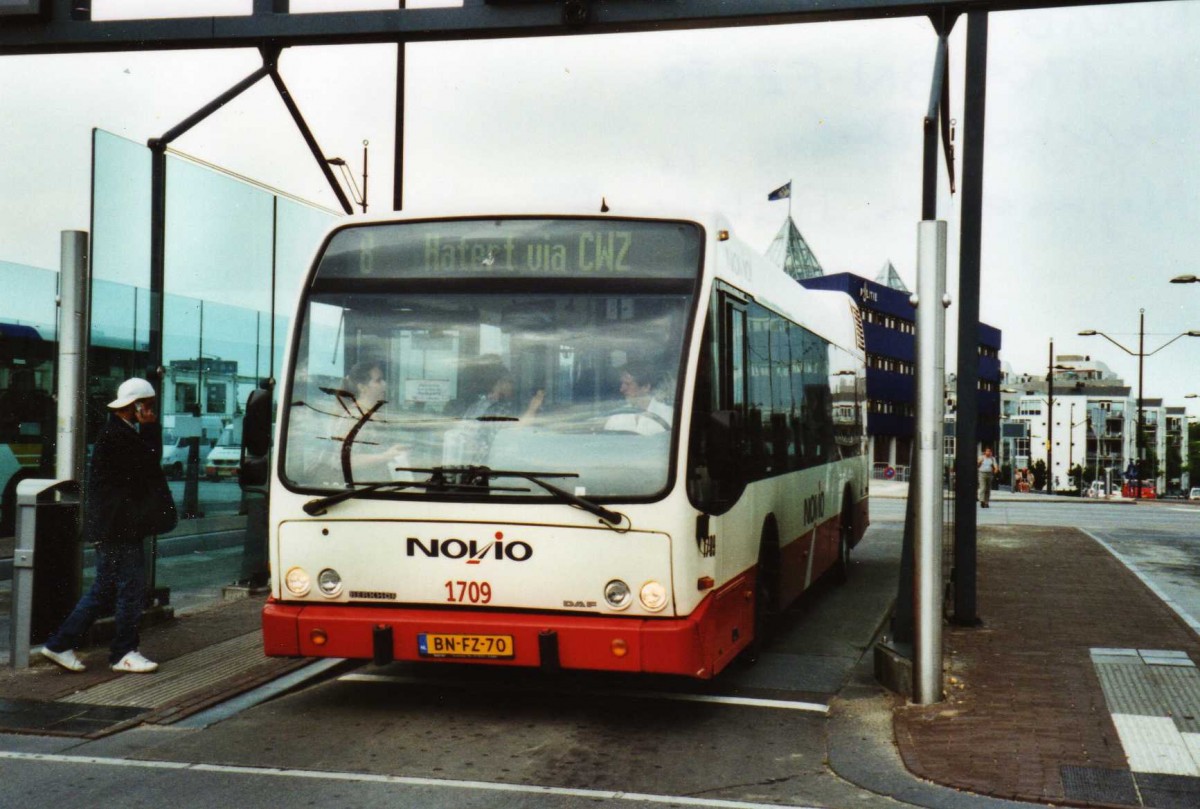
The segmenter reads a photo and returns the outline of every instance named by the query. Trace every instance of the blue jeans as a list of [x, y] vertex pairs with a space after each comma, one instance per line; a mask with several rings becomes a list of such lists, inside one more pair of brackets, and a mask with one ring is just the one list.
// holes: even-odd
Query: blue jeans
[[138, 629], [145, 605], [146, 577], [143, 541], [116, 543], [100, 543], [96, 545], [96, 577], [90, 589], [80, 600], [59, 629], [45, 644], [46, 648], [58, 652], [76, 648], [80, 645], [82, 638], [97, 618], [113, 612], [115, 619], [115, 633], [110, 648], [110, 663], [116, 663], [128, 652], [136, 650], [139, 645]]

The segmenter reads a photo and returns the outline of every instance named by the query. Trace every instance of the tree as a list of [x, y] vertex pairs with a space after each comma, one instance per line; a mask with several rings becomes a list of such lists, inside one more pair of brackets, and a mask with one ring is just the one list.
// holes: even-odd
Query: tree
[[1069, 473], [1073, 492], [1077, 493], [1081, 491], [1083, 487], [1084, 468], [1079, 464], [1075, 464], [1070, 468]]
[[1033, 488], [1036, 490], [1044, 490], [1047, 480], [1047, 469], [1045, 461], [1039, 460], [1033, 463], [1031, 469], [1033, 476]]

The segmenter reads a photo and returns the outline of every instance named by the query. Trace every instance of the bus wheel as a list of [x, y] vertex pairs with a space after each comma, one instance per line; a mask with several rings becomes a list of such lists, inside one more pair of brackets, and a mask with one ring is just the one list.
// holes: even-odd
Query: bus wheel
[[840, 585], [846, 583], [849, 575], [850, 557], [850, 541], [853, 523], [848, 511], [844, 510], [840, 521], [838, 547], [838, 557], [833, 570], [835, 583]]
[[778, 603], [778, 549], [771, 536], [765, 535], [761, 543], [755, 581], [753, 629], [754, 637], [741, 654], [741, 661], [746, 665], [752, 665], [757, 662], [773, 631]]

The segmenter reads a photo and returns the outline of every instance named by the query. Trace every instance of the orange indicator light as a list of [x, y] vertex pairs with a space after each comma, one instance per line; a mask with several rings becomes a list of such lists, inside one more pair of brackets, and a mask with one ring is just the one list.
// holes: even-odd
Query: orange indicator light
[[325, 645], [328, 639], [327, 633], [322, 629], [313, 629], [310, 634], [310, 638], [313, 644], [319, 646]]
[[615, 657], [624, 657], [628, 652], [627, 642], [624, 639], [618, 638], [611, 641], [611, 650]]
[[697, 588], [701, 591], [713, 588], [715, 585], [715, 581], [713, 577], [709, 576], [703, 576], [698, 578], [697, 583]]

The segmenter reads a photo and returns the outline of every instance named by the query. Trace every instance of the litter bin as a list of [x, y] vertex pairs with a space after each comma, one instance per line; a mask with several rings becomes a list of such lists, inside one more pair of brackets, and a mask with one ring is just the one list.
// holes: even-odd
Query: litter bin
[[69, 614], [80, 596], [82, 579], [82, 548], [81, 535], [82, 501], [80, 483], [74, 480], [31, 479], [20, 482], [17, 493], [16, 538], [14, 553], [11, 634], [11, 661], [15, 668], [27, 667], [30, 645], [43, 643]]

